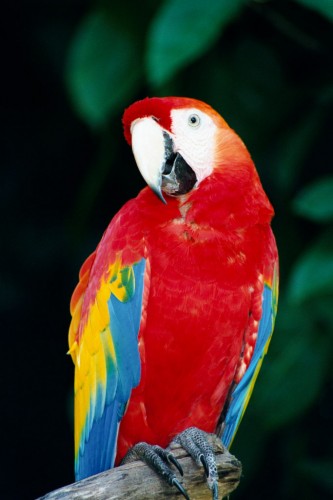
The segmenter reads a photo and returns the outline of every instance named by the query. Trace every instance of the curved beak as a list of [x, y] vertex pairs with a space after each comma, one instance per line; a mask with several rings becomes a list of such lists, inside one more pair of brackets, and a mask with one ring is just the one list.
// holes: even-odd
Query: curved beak
[[143, 177], [148, 185], [156, 194], [162, 202], [166, 203], [162, 193], [162, 173], [164, 169], [165, 161], [165, 150], [164, 131], [152, 117], [146, 117], [133, 122], [131, 127], [132, 143], [132, 149], [138, 167]]
[[165, 130], [151, 117], [146, 117], [134, 121], [131, 127], [132, 143], [132, 149], [138, 167], [143, 177], [149, 186], [156, 194], [163, 203], [167, 203], [162, 194], [162, 190], [170, 196], [175, 196], [188, 193], [196, 185], [197, 181], [196, 174], [190, 166], [184, 159], [179, 152], [176, 152], [173, 140], [169, 133]]

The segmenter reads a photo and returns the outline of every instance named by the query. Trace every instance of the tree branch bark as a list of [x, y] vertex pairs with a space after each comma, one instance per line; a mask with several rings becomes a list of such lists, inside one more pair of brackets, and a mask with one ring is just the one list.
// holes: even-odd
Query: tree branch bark
[[[110, 470], [61, 488], [43, 496], [38, 500], [86, 500], [90, 499], [99, 500], [147, 500], [161, 498], [177, 499], [182, 498], [177, 490], [161, 480], [147, 465], [140, 461], [136, 461]], [[213, 447], [216, 454], [216, 459], [219, 477], [219, 498], [223, 498], [232, 492], [238, 486], [242, 470], [241, 464], [221, 443], [220, 439], [213, 435], [211, 437]], [[184, 471], [184, 477], [179, 479], [187, 491], [192, 500], [198, 500], [211, 499], [211, 492], [207, 486], [203, 468], [199, 468], [183, 449], [179, 446], [171, 450], [180, 463]]]

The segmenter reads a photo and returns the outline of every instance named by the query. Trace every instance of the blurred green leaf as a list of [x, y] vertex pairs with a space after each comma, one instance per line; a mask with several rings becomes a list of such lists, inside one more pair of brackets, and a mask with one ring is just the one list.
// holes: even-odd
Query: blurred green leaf
[[295, 181], [299, 178], [303, 165], [321, 130], [323, 118], [321, 108], [314, 108], [305, 115], [301, 117], [297, 123], [291, 123], [289, 127], [285, 127], [280, 135], [277, 146], [277, 150], [274, 155], [276, 168], [274, 169], [277, 182], [285, 194], [295, 185]]
[[327, 177], [320, 179], [306, 187], [298, 194], [293, 203], [293, 208], [296, 213], [314, 221], [323, 222], [327, 222], [333, 220], [333, 176], [327, 176]]
[[321, 296], [319, 300], [312, 301], [313, 313], [317, 319], [318, 318], [322, 326], [326, 329], [327, 333], [331, 336], [331, 341], [333, 338], [333, 309], [332, 304], [333, 300], [332, 294], [328, 294], [327, 296]]
[[264, 363], [260, 377], [261, 381], [255, 391], [254, 404], [249, 406], [249, 411], [260, 416], [260, 421], [266, 429], [271, 431], [301, 416], [311, 405], [319, 394], [327, 372], [331, 356], [328, 346], [330, 339], [323, 336], [315, 329], [313, 318], [308, 314], [306, 307], [291, 307], [285, 302], [279, 310], [277, 327], [267, 359]]
[[66, 78], [69, 91], [74, 105], [79, 115], [92, 126], [97, 126], [103, 124], [111, 113], [119, 111], [131, 98], [137, 87], [141, 74], [140, 54], [137, 43], [132, 32], [127, 29], [106, 9], [102, 9], [89, 14], [80, 25], [70, 47]]
[[[195, 86], [197, 96], [210, 104], [219, 111], [233, 129], [241, 136], [256, 161], [261, 153], [263, 157], [263, 163], [269, 165], [272, 161], [267, 159], [268, 147], [272, 139], [276, 140], [279, 123], [284, 131], [290, 108], [295, 104], [299, 90], [295, 91], [287, 80], [280, 61], [270, 44], [263, 44], [245, 32], [241, 39], [237, 39], [223, 52], [220, 46], [213, 49], [186, 71], [186, 78], [182, 79], [182, 95], [191, 95]], [[223, 46], [223, 37], [219, 45]], [[271, 105], [274, 101], [274, 111]]]
[[295, 0], [299, 3], [305, 6], [306, 7], [316, 11], [330, 20], [333, 21], [333, 4], [332, 0]]
[[318, 296], [325, 295], [329, 293], [333, 293], [333, 230], [328, 230], [323, 237], [302, 254], [294, 266], [290, 276], [287, 294], [292, 303], [300, 303]]
[[147, 62], [148, 79], [153, 85], [158, 86], [166, 82], [180, 69], [204, 53], [221, 34], [223, 29], [239, 12], [246, 0], [194, 0], [187, 2], [176, 0], [169, 0], [163, 4], [153, 21], [148, 39]]

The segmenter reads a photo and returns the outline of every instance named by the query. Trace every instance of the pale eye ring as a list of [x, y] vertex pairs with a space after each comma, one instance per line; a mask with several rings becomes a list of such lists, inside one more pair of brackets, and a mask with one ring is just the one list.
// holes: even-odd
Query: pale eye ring
[[188, 124], [192, 127], [198, 127], [200, 124], [200, 118], [198, 114], [191, 114], [188, 119]]

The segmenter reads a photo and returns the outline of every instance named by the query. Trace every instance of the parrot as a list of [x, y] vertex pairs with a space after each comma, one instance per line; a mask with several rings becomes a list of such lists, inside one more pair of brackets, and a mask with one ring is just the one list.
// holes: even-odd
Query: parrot
[[170, 450], [170, 444], [177, 443], [185, 449], [196, 463], [203, 467], [213, 499], [218, 499], [218, 479], [214, 453], [207, 436], [215, 433], [229, 449], [243, 416], [272, 336], [277, 308], [278, 290], [278, 251], [271, 225], [274, 210], [264, 190], [248, 150], [238, 135], [212, 107], [200, 100], [184, 97], [147, 97], [133, 103], [125, 110], [122, 120], [125, 139], [131, 148], [139, 171], [147, 184], [134, 199], [128, 200], [112, 219], [96, 249], [82, 265], [70, 305], [69, 352], [75, 365], [74, 392], [75, 479], [80, 480], [137, 458], [144, 461], [171, 486], [178, 488], [185, 498], [190, 498], [177, 476], [183, 469]]

